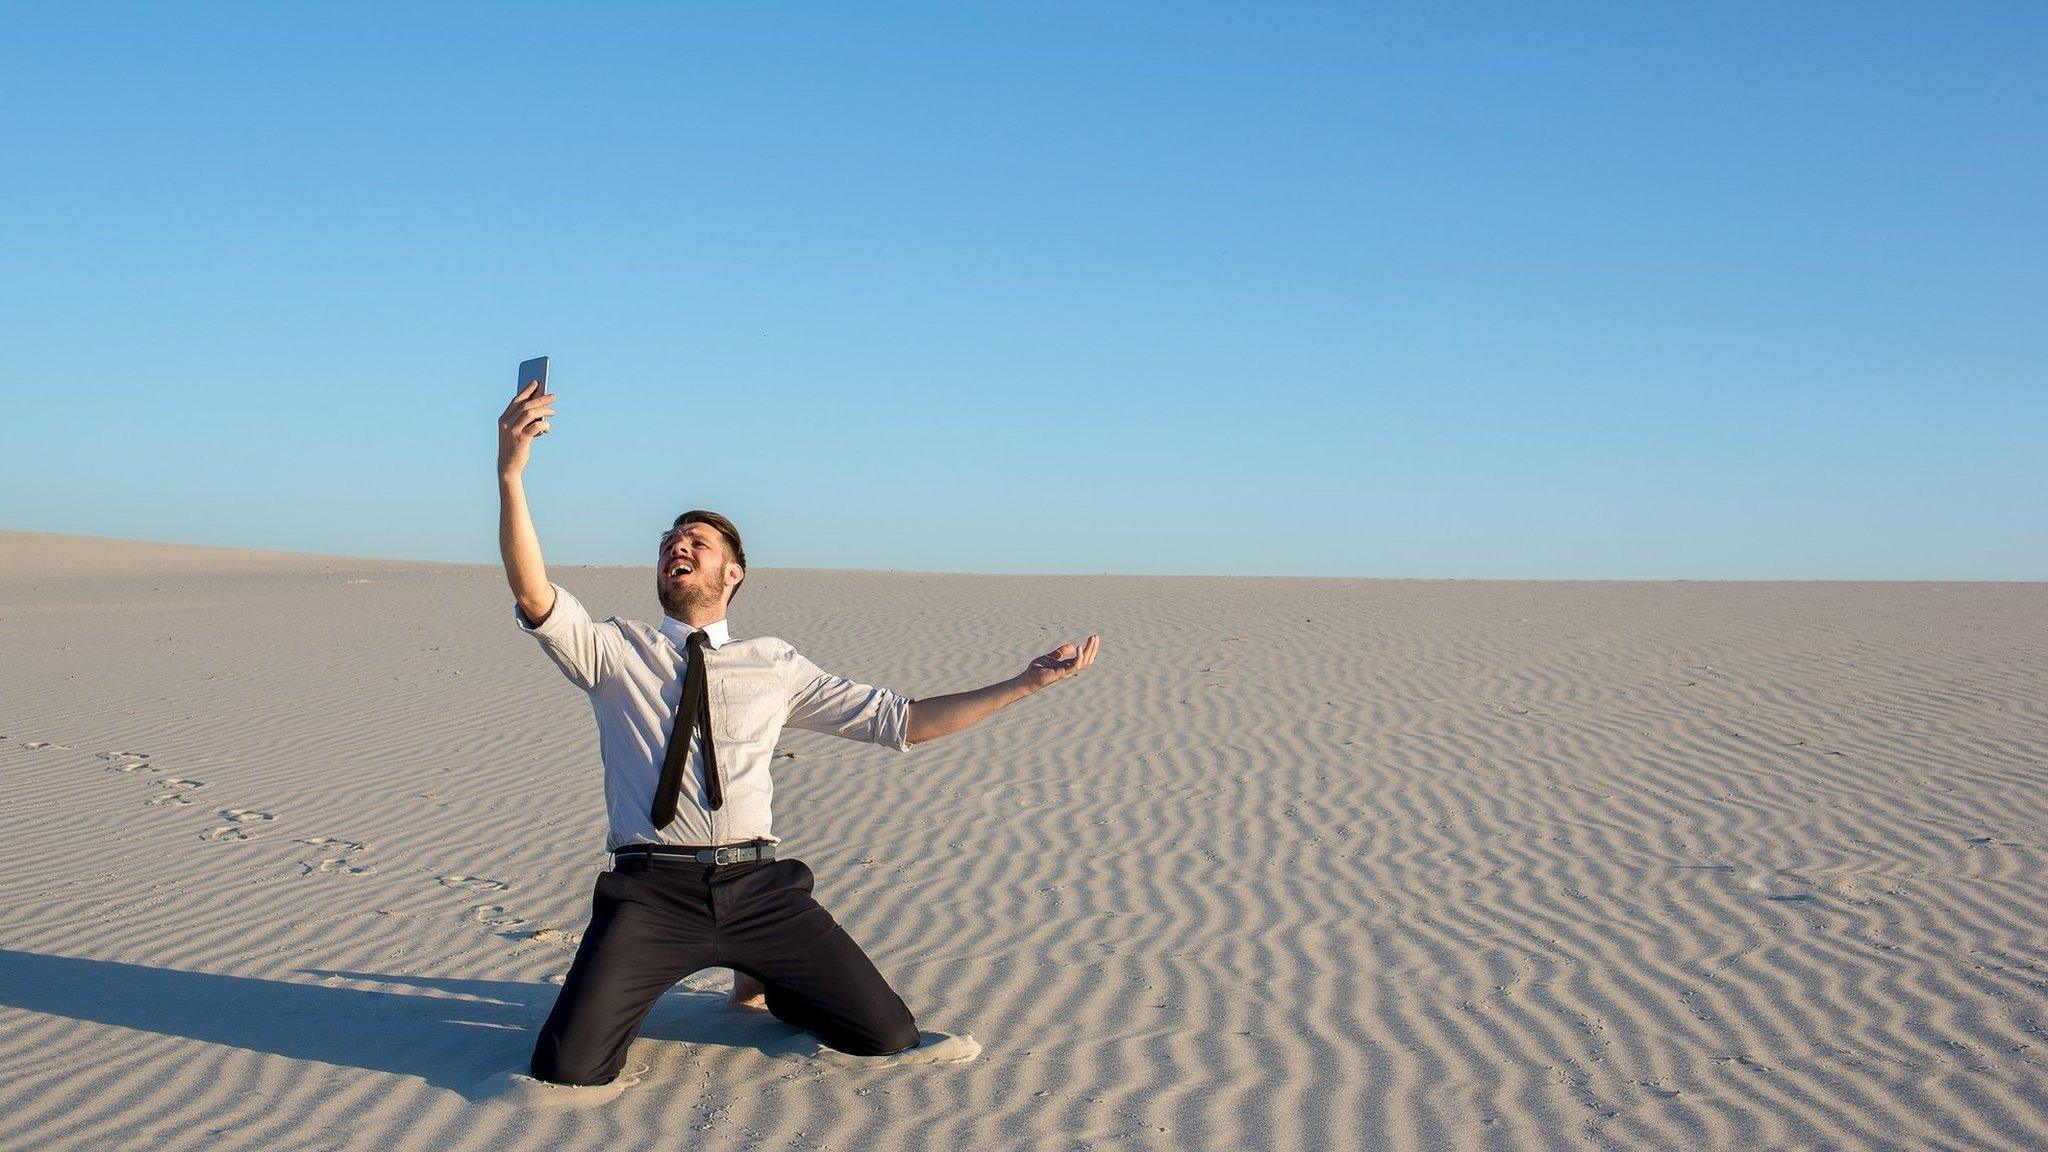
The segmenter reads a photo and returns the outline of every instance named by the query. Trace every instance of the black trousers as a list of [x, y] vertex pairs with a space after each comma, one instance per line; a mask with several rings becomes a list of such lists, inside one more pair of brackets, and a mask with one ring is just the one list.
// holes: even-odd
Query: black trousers
[[570, 1084], [609, 1083], [623, 1069], [631, 1041], [660, 996], [681, 979], [705, 967], [729, 966], [762, 982], [770, 1013], [809, 1032], [834, 1049], [858, 1055], [884, 1055], [917, 1045], [919, 1033], [912, 1015], [858, 945], [812, 896], [814, 874], [801, 860], [789, 859], [712, 867], [682, 858], [626, 858], [596, 879], [591, 920], [555, 1004], [539, 1035], [530, 1064], [535, 1079]]

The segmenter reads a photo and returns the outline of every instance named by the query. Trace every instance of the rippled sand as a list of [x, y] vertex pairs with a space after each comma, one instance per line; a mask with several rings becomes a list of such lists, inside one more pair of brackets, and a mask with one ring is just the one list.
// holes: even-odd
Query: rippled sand
[[[665, 999], [632, 1052], [638, 1081], [593, 1109], [528, 1106], [492, 1087], [522, 1063], [577, 941], [603, 855], [596, 740], [585, 700], [520, 632], [497, 568], [300, 557], [0, 532], [0, 1148], [1008, 1148], [1055, 1149], [2034, 1148], [2048, 1121], [2048, 585], [1472, 583], [1133, 577], [1007, 577], [757, 569], [733, 607], [736, 633], [783, 635], [827, 669], [925, 696], [1001, 679], [1061, 640], [1102, 633], [1099, 665], [967, 732], [905, 754], [793, 732], [777, 762], [778, 833], [928, 1028], [976, 1036], [980, 1058], [950, 1066], [847, 1067], [767, 1017], [722, 1006], [723, 973], [701, 973]], [[647, 569], [555, 568], [595, 614], [656, 618]]]

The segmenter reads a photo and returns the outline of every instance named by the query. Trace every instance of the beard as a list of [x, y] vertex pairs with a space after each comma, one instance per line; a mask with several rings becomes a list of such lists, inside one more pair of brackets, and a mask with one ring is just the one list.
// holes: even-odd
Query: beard
[[676, 583], [668, 581], [657, 571], [655, 582], [658, 601], [667, 615], [681, 619], [685, 617], [691, 608], [723, 608], [723, 589], [711, 583], [712, 571], [706, 569], [692, 572]]

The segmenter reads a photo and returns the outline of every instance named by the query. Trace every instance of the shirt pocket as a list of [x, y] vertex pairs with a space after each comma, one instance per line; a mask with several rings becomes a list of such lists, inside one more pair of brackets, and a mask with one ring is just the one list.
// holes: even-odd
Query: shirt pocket
[[763, 737], [782, 720], [787, 704], [780, 679], [768, 671], [753, 673], [737, 673], [721, 678], [717, 691], [717, 703], [712, 720], [714, 736], [721, 741], [744, 742]]

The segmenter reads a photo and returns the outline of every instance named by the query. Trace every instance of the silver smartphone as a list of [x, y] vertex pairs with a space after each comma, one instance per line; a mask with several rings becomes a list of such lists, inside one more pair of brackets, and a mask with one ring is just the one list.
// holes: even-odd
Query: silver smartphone
[[543, 356], [523, 361], [519, 367], [518, 383], [515, 393], [522, 391], [537, 380], [540, 385], [539, 394], [545, 394], [548, 390], [549, 357]]

